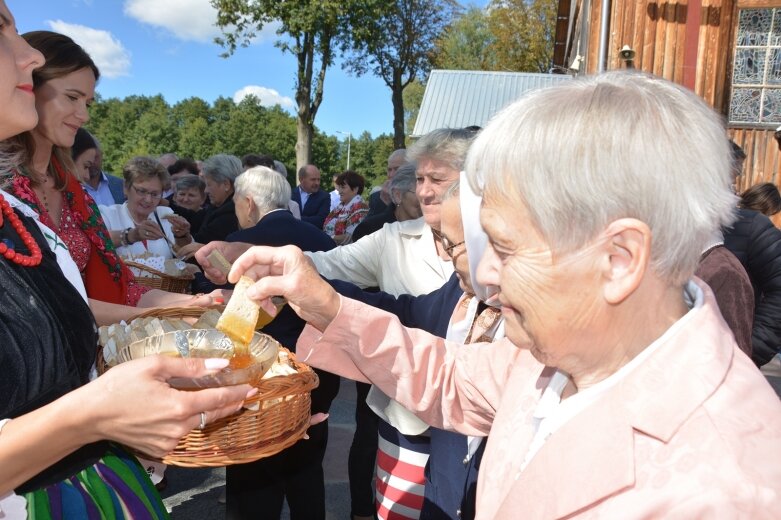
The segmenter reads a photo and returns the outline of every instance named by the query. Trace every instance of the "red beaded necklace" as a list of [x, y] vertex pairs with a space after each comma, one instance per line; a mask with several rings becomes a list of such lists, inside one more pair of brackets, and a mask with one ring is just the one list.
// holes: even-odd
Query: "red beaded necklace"
[[0, 242], [0, 254], [15, 263], [27, 267], [33, 267], [39, 265], [42, 259], [42, 253], [36, 241], [25, 227], [21, 220], [16, 214], [13, 209], [4, 197], [0, 194], [0, 227], [4, 224], [4, 216], [7, 217], [8, 221], [21, 238], [24, 244], [32, 254], [29, 256], [16, 252], [13, 247], [13, 243], [7, 239]]

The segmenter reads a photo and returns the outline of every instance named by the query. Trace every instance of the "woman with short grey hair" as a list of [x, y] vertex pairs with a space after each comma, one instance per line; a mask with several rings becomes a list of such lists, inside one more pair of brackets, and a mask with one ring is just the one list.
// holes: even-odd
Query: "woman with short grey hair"
[[197, 212], [201, 211], [206, 200], [205, 183], [203, 179], [198, 175], [186, 174], [174, 181], [174, 198], [173, 202], [178, 206]]
[[[416, 194], [423, 218], [391, 223], [353, 243], [327, 252], [308, 253], [320, 273], [327, 278], [345, 280], [363, 287], [377, 286], [383, 291], [394, 295], [407, 294], [418, 295], [428, 293], [441, 287], [453, 273], [453, 265], [443, 250], [439, 232], [441, 223], [440, 208], [441, 197], [450, 185], [458, 179], [469, 147], [476, 133], [472, 130], [443, 128], [435, 130], [422, 137], [407, 150], [406, 158], [416, 163]], [[414, 510], [407, 506], [415, 501], [424, 493], [421, 485], [415, 483], [425, 481], [424, 470], [429, 452], [429, 436], [423, 434], [428, 426], [373, 387], [365, 401], [385, 421], [380, 427], [382, 457], [397, 453], [400, 461], [389, 473], [400, 487], [394, 488], [395, 495], [385, 494], [383, 486], [375, 486], [375, 502], [380, 503], [393, 514], [410, 515]], [[351, 447], [351, 456], [359, 460], [363, 455], [353, 456], [356, 451]], [[414, 446], [414, 450], [399, 448]]]
[[202, 173], [206, 186], [206, 192], [211, 205], [204, 217], [203, 221], [197, 230], [190, 230], [184, 223], [184, 218], [176, 222], [174, 231], [177, 237], [177, 244], [184, 244], [179, 251], [179, 255], [183, 257], [191, 257], [202, 245], [212, 241], [222, 241], [231, 233], [238, 230], [238, 223], [235, 212], [234, 195], [234, 183], [236, 179], [242, 172], [241, 160], [236, 156], [225, 154], [218, 154], [207, 159], [202, 165]]
[[232, 185], [243, 170], [240, 159], [236, 156], [225, 154], [218, 154], [207, 159], [204, 163], [201, 172], [208, 184], [209, 180], [216, 184], [221, 185], [227, 182]]
[[470, 129], [454, 128], [441, 128], [432, 131], [422, 137], [407, 149], [406, 156], [409, 162], [419, 162], [425, 158], [443, 162], [460, 172], [463, 168], [464, 160], [472, 140], [476, 136], [476, 132]]

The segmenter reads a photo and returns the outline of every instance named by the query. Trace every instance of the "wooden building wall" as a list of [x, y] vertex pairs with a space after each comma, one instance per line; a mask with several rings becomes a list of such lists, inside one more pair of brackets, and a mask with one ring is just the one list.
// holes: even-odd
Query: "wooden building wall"
[[[624, 68], [619, 51], [624, 45], [628, 45], [636, 51], [634, 66], [684, 85], [687, 79], [685, 67], [687, 59], [696, 67], [688, 85], [718, 111], [724, 113], [729, 101], [728, 78], [731, 66], [736, 6], [734, 0], [702, 0], [689, 2], [688, 0], [611, 0], [611, 7], [607, 69]], [[598, 71], [598, 52], [602, 1], [596, 0], [591, 4], [588, 53], [586, 59], [588, 74]], [[699, 21], [689, 18], [690, 2], [692, 13]]]
[[[753, 7], [781, 7], [781, 0], [611, 0], [609, 39], [606, 69], [611, 70], [625, 67], [619, 51], [626, 44], [636, 51], [634, 66], [691, 88], [726, 118], [729, 106], [731, 77], [738, 8]], [[781, 187], [779, 172], [781, 164], [778, 147], [773, 136], [774, 128], [744, 128], [728, 127], [728, 133], [746, 152], [745, 174], [738, 185], [739, 191], [761, 182], [772, 182]], [[584, 73], [595, 73], [598, 69], [599, 40], [602, 0], [592, 0], [588, 18], [588, 41]], [[582, 5], [583, 0], [567, 0], [567, 11], [571, 1]]]

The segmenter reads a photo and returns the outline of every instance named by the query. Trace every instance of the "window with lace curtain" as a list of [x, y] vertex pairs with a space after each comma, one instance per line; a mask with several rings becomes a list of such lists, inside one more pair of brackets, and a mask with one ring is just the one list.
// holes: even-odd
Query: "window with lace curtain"
[[732, 80], [732, 92], [729, 110], [729, 122], [740, 124], [764, 124], [776, 126], [781, 124], [781, 8], [739, 8]]

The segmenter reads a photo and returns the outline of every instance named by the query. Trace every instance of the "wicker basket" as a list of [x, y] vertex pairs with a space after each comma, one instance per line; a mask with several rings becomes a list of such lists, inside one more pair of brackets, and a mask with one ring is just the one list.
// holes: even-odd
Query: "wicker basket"
[[[208, 424], [203, 430], [195, 429], [182, 438], [174, 450], [160, 460], [166, 464], [185, 467], [217, 467], [249, 462], [273, 455], [301, 440], [308, 428], [311, 414], [311, 401], [310, 392], [319, 385], [318, 377], [310, 367], [297, 361], [294, 354], [290, 353], [290, 358], [298, 373], [287, 376], [264, 379], [257, 385], [259, 393], [245, 402], [245, 407], [238, 413]], [[207, 309], [194, 307], [164, 309], [150, 309], [138, 317], [181, 318], [198, 317]], [[103, 373], [107, 368], [99, 350], [98, 357], [98, 372]], [[257, 410], [248, 409], [257, 404]], [[149, 459], [149, 455], [140, 454]]]
[[301, 440], [308, 428], [311, 414], [311, 390], [319, 385], [318, 377], [310, 367], [295, 360], [295, 354], [289, 354], [297, 370], [296, 374], [262, 380], [258, 387], [260, 392], [251, 399], [246, 401], [245, 406], [259, 404], [258, 410], [243, 409], [238, 413], [207, 425], [203, 430], [195, 429], [183, 438], [174, 450], [160, 460], [165, 464], [187, 467], [216, 467], [249, 462], [273, 455]]
[[[142, 276], [136, 276], [135, 280], [138, 284], [170, 292], [186, 294], [190, 293], [190, 286], [194, 278], [194, 274], [189, 274], [178, 276], [173, 276], [157, 270], [143, 264], [128, 260], [123, 260], [127, 266], [142, 272]], [[148, 275], [143, 275], [143, 273], [148, 273]]]

